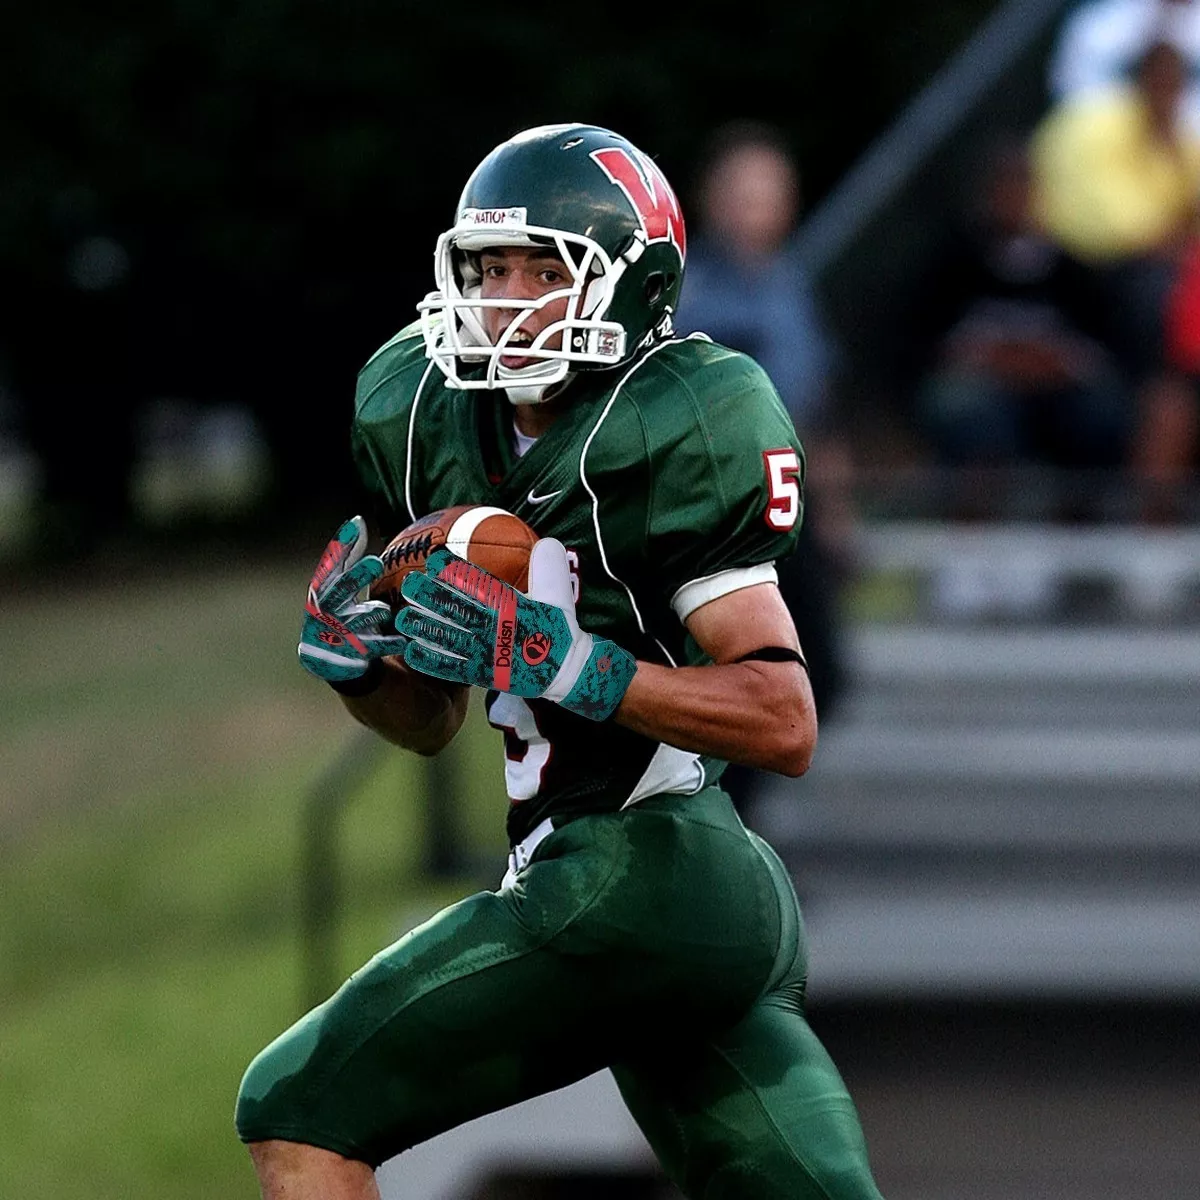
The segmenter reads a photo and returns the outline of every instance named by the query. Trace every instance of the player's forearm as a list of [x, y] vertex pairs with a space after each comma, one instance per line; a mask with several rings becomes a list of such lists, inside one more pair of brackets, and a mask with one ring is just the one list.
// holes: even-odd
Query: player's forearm
[[746, 663], [674, 669], [642, 661], [613, 719], [636, 732], [677, 747], [793, 777], [807, 771], [817, 740], [816, 714], [806, 674], [797, 663]]
[[363, 696], [340, 695], [340, 699], [354, 718], [393, 744], [423, 755], [434, 755], [452, 740], [465, 718], [469, 697], [469, 688], [449, 684], [413, 671], [397, 658], [380, 659], [384, 674], [378, 687]]

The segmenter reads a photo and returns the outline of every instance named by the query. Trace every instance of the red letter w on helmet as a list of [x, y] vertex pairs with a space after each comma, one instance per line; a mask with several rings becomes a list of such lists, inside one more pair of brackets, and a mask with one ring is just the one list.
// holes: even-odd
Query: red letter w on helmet
[[666, 179], [655, 163], [647, 156], [636, 151], [637, 161], [623, 148], [614, 147], [592, 151], [591, 156], [609, 178], [623, 190], [638, 215], [649, 242], [668, 240], [676, 246], [682, 259], [686, 254], [686, 233], [679, 203]]

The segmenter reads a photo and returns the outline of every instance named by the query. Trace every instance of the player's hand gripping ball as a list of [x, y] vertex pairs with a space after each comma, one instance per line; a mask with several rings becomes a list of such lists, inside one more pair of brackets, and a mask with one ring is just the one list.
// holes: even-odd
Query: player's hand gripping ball
[[403, 653], [405, 638], [384, 632], [391, 624], [392, 610], [386, 602], [358, 598], [385, 570], [380, 557], [364, 554], [367, 537], [365, 522], [358, 515], [345, 523], [327, 546], [310, 581], [298, 650], [300, 662], [309, 672], [329, 683], [344, 683], [361, 678], [376, 658]]
[[408, 574], [400, 589], [408, 604], [396, 619], [397, 630], [408, 639], [404, 659], [414, 669], [444, 679], [532, 698], [542, 697], [589, 719], [603, 721], [615, 712], [637, 668], [633, 656], [612, 642], [583, 631], [577, 622], [566, 550], [559, 541], [549, 538], [538, 541], [530, 555], [527, 595], [443, 547], [428, 555], [425, 572]]

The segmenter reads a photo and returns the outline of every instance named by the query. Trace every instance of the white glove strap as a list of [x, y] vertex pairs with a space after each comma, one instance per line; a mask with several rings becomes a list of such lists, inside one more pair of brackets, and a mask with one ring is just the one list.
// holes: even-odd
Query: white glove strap
[[593, 635], [581, 630], [576, 634], [561, 668], [542, 698], [555, 702], [561, 702], [571, 691], [591, 656], [594, 640]]

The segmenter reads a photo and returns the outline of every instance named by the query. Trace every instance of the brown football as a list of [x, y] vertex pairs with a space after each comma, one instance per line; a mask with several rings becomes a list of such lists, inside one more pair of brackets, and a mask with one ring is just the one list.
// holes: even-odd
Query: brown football
[[399, 589], [404, 578], [410, 571], [423, 569], [428, 553], [442, 545], [523, 591], [527, 588], [529, 555], [539, 536], [518, 517], [499, 508], [477, 505], [461, 505], [437, 511], [420, 518], [396, 535], [381, 554], [385, 569], [383, 574], [371, 587], [370, 598], [384, 600], [396, 611], [406, 603]]

